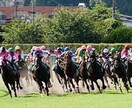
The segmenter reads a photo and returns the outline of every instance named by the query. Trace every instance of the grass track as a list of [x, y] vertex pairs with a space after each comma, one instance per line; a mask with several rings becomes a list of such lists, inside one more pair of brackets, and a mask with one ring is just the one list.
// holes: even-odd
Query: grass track
[[30, 94], [23, 96], [22, 96], [18, 98], [14, 98], [14, 97], [11, 99], [6, 91], [2, 90], [0, 90], [0, 108], [132, 108], [132, 90], [130, 93], [126, 93], [122, 94], [119, 92], [114, 90], [110, 91], [111, 90], [107, 90], [102, 94], [100, 94], [96, 92], [88, 94], [87, 93], [75, 94], [69, 93], [71, 94], [60, 94], [62, 95], [53, 94], [48, 97], [44, 95], [44, 97], [41, 97], [40, 95], [33, 93], [35, 94]]
[[119, 90], [106, 90], [101, 94], [97, 93], [99, 92], [85, 93], [75, 94], [71, 93], [67, 94], [51, 94], [48, 98], [45, 94], [44, 97], [41, 97], [39, 94], [35, 93], [30, 94], [26, 95], [16, 98], [14, 97], [11, 99], [5, 87], [1, 81], [0, 79], [0, 108], [132, 108], [132, 90], [130, 90], [130, 93], [126, 93], [126, 92], [124, 89], [123, 92], [125, 93], [121, 94]]

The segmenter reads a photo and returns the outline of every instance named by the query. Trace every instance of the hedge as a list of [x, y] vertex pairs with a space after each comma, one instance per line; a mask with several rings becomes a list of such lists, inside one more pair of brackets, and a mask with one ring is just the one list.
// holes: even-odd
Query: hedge
[[88, 43], [87, 44], [85, 43], [86, 44], [80, 43], [57, 43], [59, 44], [54, 43], [52, 44], [1, 44], [1, 46], [5, 46], [7, 48], [11, 47], [15, 48], [16, 45], [18, 45], [23, 49], [25, 53], [28, 53], [33, 46], [39, 46], [44, 45], [48, 47], [50, 49], [56, 49], [58, 47], [66, 47], [67, 46], [71, 48], [72, 50], [73, 51], [74, 51], [79, 47], [83, 45], [91, 45], [96, 49], [99, 54], [103, 48], [107, 47], [109, 50], [113, 47], [117, 49], [119, 51], [121, 51], [123, 49], [124, 45], [129, 44], [131, 47], [132, 45], [131, 43], [125, 43], [127, 44], [123, 43], [112, 43], [114, 44], [106, 43], [98, 43], [100, 44]]

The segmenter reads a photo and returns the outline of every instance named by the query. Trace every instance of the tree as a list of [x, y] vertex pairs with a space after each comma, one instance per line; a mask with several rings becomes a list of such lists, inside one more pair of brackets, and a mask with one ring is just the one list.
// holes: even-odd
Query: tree
[[47, 42], [62, 42], [66, 43], [81, 42], [85, 43], [88, 42], [99, 42], [99, 39], [95, 32], [93, 31], [93, 27], [92, 20], [91, 22], [89, 16], [90, 10], [86, 9], [77, 9], [73, 11], [67, 9], [63, 9], [57, 13], [57, 15], [53, 18], [46, 23], [48, 24], [45, 24], [44, 38], [43, 40], [45, 40]]
[[108, 38], [109, 42], [112, 43], [131, 43], [132, 41], [132, 28], [122, 27], [118, 27], [120, 28], [117, 28], [113, 30], [112, 31], [109, 35]]
[[8, 43], [15, 44], [13, 43], [17, 44], [32, 43], [32, 44], [35, 43], [41, 43], [41, 33], [42, 35], [41, 30], [42, 32], [41, 28], [43, 27], [39, 26], [36, 22], [36, 24], [34, 23], [30, 23], [19, 20], [13, 20], [12, 22], [8, 24], [4, 27], [5, 33], [3, 34], [4, 42], [4, 43]]

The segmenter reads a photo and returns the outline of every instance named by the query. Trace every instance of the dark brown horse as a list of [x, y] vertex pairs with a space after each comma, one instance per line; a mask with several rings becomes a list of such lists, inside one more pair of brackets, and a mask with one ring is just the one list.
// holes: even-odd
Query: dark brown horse
[[120, 80], [121, 78], [124, 85], [125, 89], [126, 87], [127, 92], [129, 92], [129, 87], [127, 83], [128, 79], [127, 81], [127, 74], [125, 66], [121, 61], [119, 58], [115, 58], [114, 63], [114, 72], [118, 77]]
[[63, 61], [63, 59], [61, 58], [57, 58], [56, 60], [56, 64], [54, 68], [53, 67], [53, 71], [54, 71], [57, 78], [59, 82], [62, 86], [62, 87], [65, 92], [65, 87], [67, 92], [68, 91], [67, 84], [66, 76], [64, 72]]
[[87, 62], [85, 58], [85, 55], [83, 55], [82, 60], [79, 67], [80, 76], [81, 76], [83, 82], [85, 82], [88, 92], [90, 92], [89, 86], [88, 83], [89, 75], [88, 75]]
[[99, 78], [102, 82], [102, 89], [105, 89], [106, 87], [104, 83], [104, 81], [103, 77], [105, 73], [104, 70], [99, 62], [97, 62], [96, 57], [92, 56], [91, 57], [91, 61], [89, 62], [87, 68], [88, 66], [88, 71], [89, 79], [91, 80], [92, 84], [92, 89], [94, 89], [93, 83], [94, 81], [97, 86], [97, 88], [98, 88], [100, 93], [102, 93], [102, 92], [99, 85], [97, 81]]
[[22, 89], [22, 88], [19, 81], [20, 77], [20, 73], [17, 71], [12, 68], [14, 67], [11, 67], [10, 62], [9, 62], [5, 60], [3, 61], [5, 62], [0, 61], [1, 71], [2, 78], [6, 87], [7, 87], [9, 93], [12, 98], [12, 94], [11, 90], [15, 91], [14, 92], [15, 97], [17, 97], [16, 88], [17, 86], [17, 90]]
[[[71, 53], [70, 52], [66, 52], [64, 58], [65, 66], [64, 67], [64, 71], [67, 77], [67, 79], [68, 83], [71, 83], [73, 88], [74, 88], [75, 92], [79, 92], [79, 82], [78, 84], [79, 80], [79, 75], [78, 68], [75, 64], [75, 62], [74, 64], [71, 58]], [[72, 79], [74, 79], [76, 86], [74, 84]], [[72, 90], [70, 86], [70, 84], [69, 84], [70, 92]], [[76, 89], [77, 87], [77, 91]]]
[[28, 71], [28, 67], [26, 61], [20, 57], [22, 56], [20, 55], [18, 55], [18, 59], [17, 63], [19, 67], [20, 71], [20, 80], [22, 84], [23, 85], [24, 85], [22, 79], [25, 78], [27, 85], [28, 86], [31, 84], [32, 85], [33, 78], [31, 74], [32, 73]]
[[128, 64], [127, 67], [127, 74], [130, 87], [132, 87], [131, 79], [132, 75], [132, 60], [130, 60], [126, 63]]
[[[34, 72], [34, 78], [37, 83], [38, 83], [40, 92], [41, 94], [43, 90], [45, 93], [45, 90], [48, 97], [49, 93], [48, 85], [50, 81], [50, 69], [48, 68], [47, 67], [43, 61], [42, 63], [42, 58], [38, 56], [36, 61], [37, 63], [36, 70]], [[43, 82], [45, 83], [45, 87], [44, 89]]]

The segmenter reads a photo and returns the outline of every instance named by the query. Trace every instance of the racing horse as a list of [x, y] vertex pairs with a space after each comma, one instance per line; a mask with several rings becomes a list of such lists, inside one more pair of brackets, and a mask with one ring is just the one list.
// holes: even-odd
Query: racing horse
[[19, 81], [20, 77], [20, 73], [17, 71], [12, 68], [14, 67], [11, 67], [11, 65], [9, 61], [5, 60], [4, 61], [0, 60], [1, 72], [2, 78], [5, 85], [8, 90], [8, 91], [10, 95], [10, 97], [12, 97], [12, 93], [11, 90], [15, 91], [14, 92], [15, 97], [17, 97], [16, 86], [17, 88], [17, 90], [22, 89], [22, 86], [21, 86]]
[[[129, 92], [129, 87], [127, 83], [128, 79], [127, 81], [127, 74], [125, 66], [121, 61], [120, 58], [116, 57], [115, 59], [114, 57], [114, 73], [118, 76], [119, 82], [121, 78], [124, 85], [125, 89], [126, 87], [127, 92]], [[122, 90], [121, 91], [122, 93]]]
[[[39, 87], [40, 93], [44, 92], [42, 91], [46, 92], [47, 96], [49, 96], [49, 91], [48, 86], [49, 88], [48, 84], [50, 83], [50, 68], [48, 67], [47, 66], [42, 60], [42, 57], [40, 56], [39, 55], [38, 53], [36, 60], [36, 68], [33, 73], [35, 75], [33, 76], [35, 81], [37, 82]], [[43, 82], [45, 83], [45, 87], [44, 89]]]
[[[80, 92], [79, 89], [79, 73], [78, 68], [74, 62], [72, 61], [71, 52], [67, 51], [64, 56], [64, 63], [65, 63], [64, 67], [64, 71], [66, 75], [68, 84], [71, 92], [72, 90], [72, 89], [70, 85], [71, 84], [74, 89], [74, 91], [79, 93]], [[76, 86], [74, 85], [73, 80], [74, 79]]]
[[54, 71], [59, 83], [61, 84], [64, 91], [65, 91], [65, 87], [67, 92], [68, 91], [67, 84], [66, 76], [64, 72], [63, 61], [63, 59], [61, 58], [56, 58], [56, 64], [54, 68], [53, 67], [53, 71]]
[[88, 92], [90, 92], [89, 86], [88, 83], [89, 76], [87, 70], [88, 72], [87, 67], [87, 62], [85, 58], [85, 55], [83, 54], [82, 60], [79, 67], [80, 77], [81, 77], [83, 82], [85, 82]]
[[18, 59], [17, 63], [19, 67], [20, 71], [20, 80], [23, 86], [22, 78], [25, 78], [27, 85], [27, 86], [30, 85], [30, 82], [32, 86], [32, 84], [33, 78], [31, 73], [28, 71], [28, 67], [26, 62], [23, 58], [22, 60], [20, 53], [18, 56]]
[[95, 85], [96, 83], [98, 89], [101, 94], [102, 92], [102, 90], [101, 90], [99, 85], [97, 81], [99, 78], [102, 82], [102, 89], [106, 89], [106, 86], [105, 86], [103, 77], [105, 73], [104, 71], [106, 71], [104, 69], [98, 61], [97, 61], [95, 56], [93, 55], [91, 55], [90, 60], [87, 65], [89, 78], [90, 79], [92, 84], [91, 87], [93, 89], [94, 89], [93, 82], [95, 82]]

